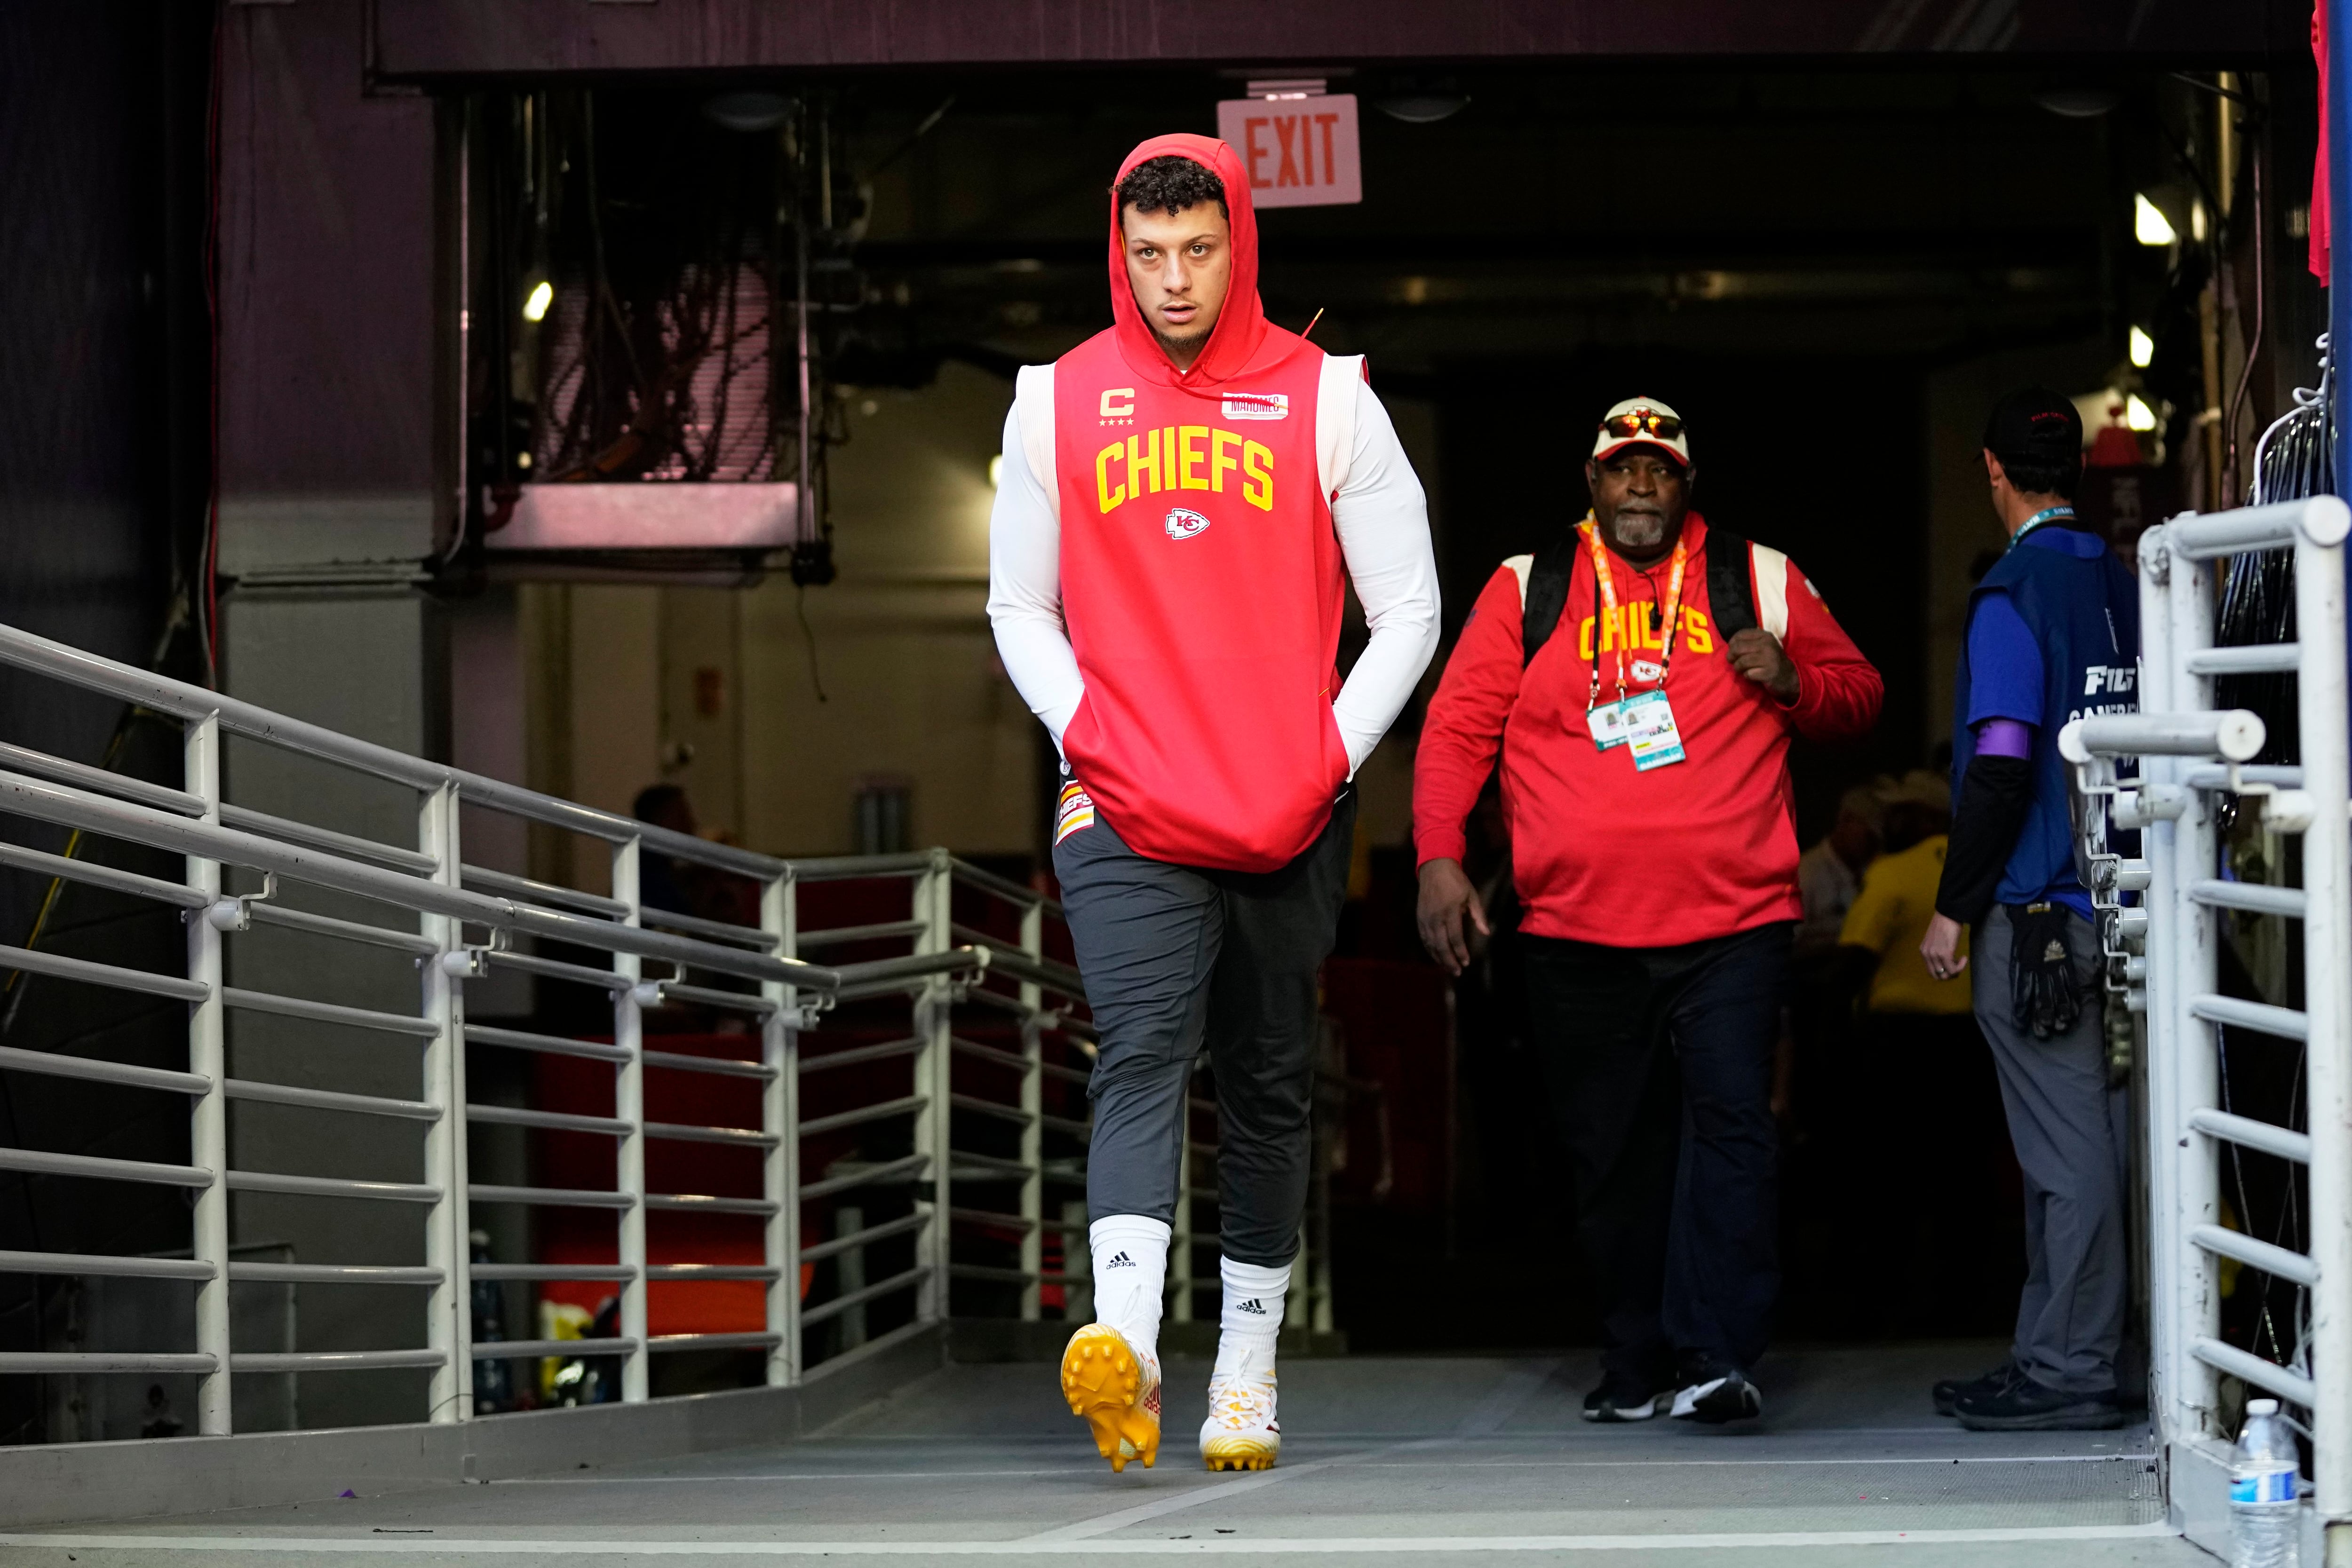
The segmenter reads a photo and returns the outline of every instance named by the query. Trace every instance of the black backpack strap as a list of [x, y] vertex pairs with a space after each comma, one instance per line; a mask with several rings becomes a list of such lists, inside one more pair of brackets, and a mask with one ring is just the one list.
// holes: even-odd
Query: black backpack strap
[[1522, 621], [1523, 669], [1532, 660], [1557, 627], [1564, 609], [1578, 542], [1575, 533], [1567, 531], [1534, 554], [1524, 590]]
[[1711, 612], [1720, 642], [1727, 643], [1732, 635], [1759, 626], [1751, 571], [1749, 541], [1727, 530], [1710, 524], [1704, 549], [1706, 578]]

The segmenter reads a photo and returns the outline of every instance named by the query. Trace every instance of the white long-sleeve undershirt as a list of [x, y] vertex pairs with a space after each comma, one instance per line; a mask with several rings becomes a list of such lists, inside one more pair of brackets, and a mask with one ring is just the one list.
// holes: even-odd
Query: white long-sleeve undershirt
[[[1320, 455], [1336, 532], [1348, 571], [1366, 615], [1370, 637], [1332, 706], [1353, 777], [1400, 713], [1434, 653], [1439, 636], [1439, 589], [1423, 492], [1382, 405], [1358, 372], [1326, 379], [1318, 416], [1330, 429], [1352, 427], [1347, 450]], [[991, 586], [988, 607], [1000, 655], [1017, 689], [1059, 745], [1084, 693], [1084, 681], [1063, 620], [1059, 575], [1059, 522], [1051, 477], [1035, 473], [1024, 435], [1020, 401], [1008, 413], [990, 535]], [[1351, 397], [1352, 408], [1332, 409], [1330, 399]]]

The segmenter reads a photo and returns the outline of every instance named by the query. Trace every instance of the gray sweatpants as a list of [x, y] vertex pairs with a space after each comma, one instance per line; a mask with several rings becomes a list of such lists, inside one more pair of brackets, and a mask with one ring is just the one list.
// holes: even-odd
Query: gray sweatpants
[[1223, 1255], [1239, 1262], [1279, 1267], [1296, 1255], [1309, 1178], [1312, 1079], [1318, 1037], [1318, 976], [1334, 943], [1352, 851], [1355, 796], [1346, 792], [1319, 838], [1286, 867], [1258, 875], [1183, 866], [1139, 855], [1100, 818], [1055, 844], [1055, 863], [1077, 960], [1099, 1036], [1099, 1053], [1087, 1089], [1096, 1109], [1088, 1161], [1088, 1218], [1129, 1214], [1173, 1222], [1191, 1069], [1205, 1040], [1215, 1082], [1220, 1130], [1217, 1160]]
[[2128, 1294], [2123, 1147], [2117, 1132], [2121, 1091], [2109, 1089], [2096, 931], [2078, 915], [2067, 915], [2068, 945], [2084, 988], [2084, 1012], [2074, 1030], [2042, 1041], [2013, 1022], [2011, 967], [2013, 931], [2008, 910], [1997, 904], [1972, 938], [1975, 1017], [1993, 1054], [2014, 1151], [2023, 1175], [2028, 1277], [2021, 1296], [2012, 1355], [2037, 1381], [2061, 1391], [2085, 1394], [2113, 1391]]

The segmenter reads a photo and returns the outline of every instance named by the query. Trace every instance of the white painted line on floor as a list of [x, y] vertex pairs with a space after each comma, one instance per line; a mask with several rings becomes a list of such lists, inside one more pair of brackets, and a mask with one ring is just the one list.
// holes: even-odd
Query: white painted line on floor
[[2127, 1461], [2153, 1463], [2157, 1456], [2147, 1453], [2122, 1454], [1939, 1457], [1936, 1458], [1803, 1458], [1764, 1459], [1499, 1460], [1426, 1458], [1407, 1463], [1378, 1460], [1361, 1461], [1366, 1468], [1392, 1468], [1425, 1469], [1436, 1465], [1453, 1468], [1632, 1469], [1733, 1467], [1782, 1467], [1915, 1465], [1919, 1466], [2105, 1463]]
[[1255, 1473], [1223, 1482], [1192, 1488], [1166, 1498], [1048, 1530], [1026, 1538], [1029, 1542], [1050, 1543], [1092, 1541], [1104, 1534], [1173, 1512], [1268, 1487], [1285, 1479], [1325, 1469], [1344, 1460], [1335, 1459]]
[[950, 1541], [730, 1541], [469, 1538], [412, 1534], [345, 1538], [236, 1535], [0, 1535], [0, 1547], [84, 1551], [163, 1551], [327, 1555], [337, 1553], [415, 1553], [500, 1555], [812, 1557], [827, 1556], [1089, 1555], [1420, 1553], [1701, 1550], [1752, 1551], [1848, 1546], [2015, 1543], [2177, 1538], [2168, 1524], [2147, 1525], [1639, 1535], [1382, 1537], [1320, 1539], [1222, 1536], [1206, 1539]]
[[498, 1479], [486, 1484], [496, 1486], [605, 1486], [763, 1481], [786, 1482], [857, 1480], [927, 1480], [988, 1478], [1026, 1478], [1089, 1475], [1102, 1469], [1100, 1461], [1091, 1464], [1043, 1469], [936, 1471], [908, 1469], [881, 1471], [800, 1472], [782, 1473], [749, 1472], [699, 1475], [521, 1477]]
[[[2011, 1455], [1928, 1458], [1801, 1458], [1762, 1459], [1457, 1459], [1431, 1455], [1411, 1460], [1360, 1459], [1349, 1462], [1369, 1469], [1394, 1468], [1424, 1470], [1433, 1468], [1564, 1469], [1796, 1468], [1842, 1466], [1921, 1466], [2112, 1463], [2128, 1461], [2154, 1463], [2153, 1453], [2076, 1455]], [[929, 1470], [912, 1468], [876, 1471], [751, 1472], [645, 1476], [579, 1475], [508, 1478], [486, 1483], [497, 1487], [605, 1487], [745, 1482], [923, 1481], [951, 1479], [1093, 1476], [1103, 1469], [1099, 1461], [1045, 1469]], [[1306, 1466], [1293, 1466], [1288, 1473], [1304, 1473]]]

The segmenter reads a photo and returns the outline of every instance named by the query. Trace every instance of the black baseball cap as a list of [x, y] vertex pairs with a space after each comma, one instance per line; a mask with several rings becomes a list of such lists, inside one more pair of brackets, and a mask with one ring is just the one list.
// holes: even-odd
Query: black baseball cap
[[2081, 418], [2071, 399], [2038, 383], [2014, 391], [1997, 402], [1988, 420], [1981, 444], [2005, 465], [2064, 467], [2080, 465], [2083, 447]]

